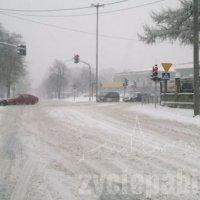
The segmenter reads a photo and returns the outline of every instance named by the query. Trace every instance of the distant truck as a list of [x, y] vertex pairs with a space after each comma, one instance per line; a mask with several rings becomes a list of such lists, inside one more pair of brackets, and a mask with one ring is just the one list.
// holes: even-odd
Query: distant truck
[[120, 100], [120, 96], [118, 92], [104, 92], [106, 93], [102, 93], [98, 96], [97, 101], [98, 102], [119, 102]]
[[33, 105], [37, 103], [38, 103], [39, 99], [38, 97], [28, 94], [21, 94], [16, 97], [7, 99], [0, 100], [0, 104], [1, 106], [12, 105]]
[[135, 93], [127, 94], [123, 99], [123, 101], [126, 102], [141, 102], [143, 97], [146, 97], [148, 95], [145, 93], [137, 92], [133, 92]]

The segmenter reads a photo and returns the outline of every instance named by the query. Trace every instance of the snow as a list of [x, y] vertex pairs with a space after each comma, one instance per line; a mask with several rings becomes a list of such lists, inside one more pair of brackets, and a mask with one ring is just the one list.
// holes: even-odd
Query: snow
[[181, 123], [194, 124], [192, 125], [200, 126], [200, 118], [199, 116], [195, 117], [193, 117], [193, 111], [194, 110], [190, 109], [170, 108], [170, 107], [157, 106], [157, 108], [153, 107], [155, 106], [151, 104], [149, 105], [138, 105], [138, 104], [131, 107], [130, 110], [135, 112], [147, 115], [156, 119], [163, 120], [175, 121]]
[[[73, 99], [57, 100], [41, 102], [34, 106], [19, 106], [7, 107], [0, 109], [0, 117], [2, 113], [0, 136], [0, 174], [3, 180], [2, 185], [7, 188], [6, 193], [0, 189], [0, 199], [8, 200], [10, 196], [16, 200], [20, 199], [32, 200], [41, 199], [46, 200], [85, 199], [89, 200], [100, 199], [104, 200], [111, 199], [125, 199], [129, 200], [134, 198], [132, 193], [125, 196], [113, 196], [105, 191], [95, 193], [96, 197], [94, 198], [93, 194], [87, 196], [84, 189], [98, 189], [98, 183], [96, 187], [89, 183], [93, 175], [97, 175], [101, 178], [114, 174], [118, 176], [122, 174], [130, 176], [135, 175], [143, 176], [144, 180], [141, 184], [141, 190], [145, 195], [149, 194], [148, 188], [155, 187], [151, 192], [156, 195], [152, 200], [164, 199], [162, 196], [156, 193], [160, 186], [151, 182], [151, 176], [165, 182], [164, 178], [160, 178], [158, 174], [168, 175], [172, 178], [176, 178], [177, 173], [181, 170], [189, 177], [197, 181], [199, 177], [200, 161], [200, 139], [199, 135], [200, 129], [196, 124], [200, 119], [192, 117], [192, 110], [177, 109], [173, 109], [165, 107], [158, 107], [156, 111], [153, 105], [141, 105], [133, 103], [81, 103], [88, 102], [87, 97], [81, 97], [78, 102], [73, 102]], [[199, 191], [195, 191], [193, 186], [190, 193], [181, 196], [174, 191], [171, 196], [167, 195], [165, 199], [172, 199], [193, 200], [199, 199]], [[116, 184], [121, 184], [120, 180], [116, 180]], [[78, 190], [83, 187], [83, 194]], [[166, 128], [167, 124], [170, 124], [170, 128]], [[183, 123], [192, 124], [183, 126]]]
[[[74, 97], [70, 97], [65, 99], [62, 99], [67, 102], [89, 102], [89, 97], [79, 96], [81, 97], [76, 97], [74, 101]], [[95, 101], [95, 96], [93, 99], [94, 100], [90, 99], [92, 100], [90, 101]]]

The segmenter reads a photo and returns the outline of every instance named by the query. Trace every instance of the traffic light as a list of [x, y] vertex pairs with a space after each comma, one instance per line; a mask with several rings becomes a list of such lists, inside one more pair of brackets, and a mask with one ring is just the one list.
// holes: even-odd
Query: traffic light
[[155, 81], [159, 79], [158, 76], [158, 67], [156, 64], [152, 69], [152, 73], [151, 78], [154, 82]]
[[124, 82], [123, 85], [124, 87], [128, 86], [129, 82], [127, 78], [124, 78]]
[[21, 44], [17, 46], [17, 54], [24, 56], [26, 56], [26, 45], [21, 45]]
[[77, 53], [75, 56], [74, 54], [74, 63], [76, 63], [76, 64], [80, 62], [80, 57]]
[[158, 68], [156, 64], [153, 68], [153, 77], [158, 77]]

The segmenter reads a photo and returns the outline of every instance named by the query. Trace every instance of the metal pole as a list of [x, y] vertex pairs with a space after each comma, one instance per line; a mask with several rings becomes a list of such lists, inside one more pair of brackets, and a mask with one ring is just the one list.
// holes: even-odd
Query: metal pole
[[98, 80], [98, 51], [99, 37], [99, 4], [96, 6], [97, 10], [97, 14], [96, 29], [96, 102], [98, 98], [98, 83], [99, 85]]
[[93, 97], [94, 95], [93, 96], [94, 92], [94, 83], [92, 82], [91, 90], [92, 94], [92, 99], [93, 101]]
[[157, 80], [155, 80], [155, 108], [157, 108]]
[[90, 66], [90, 70], [89, 74], [90, 72], [89, 79], [89, 101], [91, 101], [91, 95], [92, 91], [91, 93], [92, 87], [92, 75], [91, 68]]
[[77, 89], [73, 89], [74, 91], [74, 103], [75, 101], [75, 95], [76, 97], [75, 90]]
[[98, 98], [98, 89], [99, 81], [99, 77], [98, 73], [99, 74], [98, 70], [99, 58], [98, 56], [99, 52], [98, 53], [99, 49], [99, 7], [103, 7], [105, 5], [101, 4], [97, 3], [99, 4], [92, 4], [92, 6], [96, 8], [97, 12], [96, 13], [96, 102]]
[[167, 97], [167, 80], [164, 80], [164, 107], [166, 105]]
[[0, 42], [0, 44], [12, 47], [17, 47], [17, 45], [12, 44], [5, 42]]
[[91, 101], [91, 88], [92, 82], [92, 78], [91, 65], [88, 63], [84, 61], [80, 60], [81, 63], [86, 64], [89, 68], [89, 101]]
[[194, 116], [196, 116], [200, 114], [200, 93], [199, 95], [200, 91], [199, 86], [200, 86], [199, 75], [199, 19], [198, 21], [199, 15], [199, 0], [193, 0], [193, 4], [194, 22], [194, 36], [193, 40], [194, 56]]

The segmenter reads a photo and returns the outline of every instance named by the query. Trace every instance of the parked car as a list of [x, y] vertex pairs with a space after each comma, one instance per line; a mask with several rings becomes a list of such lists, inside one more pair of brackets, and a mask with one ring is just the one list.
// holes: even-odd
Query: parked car
[[102, 93], [98, 96], [97, 101], [100, 102], [119, 102], [120, 100], [120, 96], [118, 92], [109, 92], [107, 93]]
[[141, 102], [142, 101], [142, 97], [147, 95], [144, 93], [136, 92], [134, 93], [129, 94], [123, 98], [123, 101], [126, 102]]
[[4, 106], [9, 105], [33, 105], [37, 103], [38, 103], [39, 99], [38, 97], [32, 95], [26, 94], [21, 94], [16, 97], [14, 98], [5, 99], [0, 101], [0, 105]]
[[4, 106], [8, 105], [8, 104], [7, 100], [0, 100], [0, 106]]

